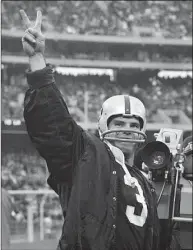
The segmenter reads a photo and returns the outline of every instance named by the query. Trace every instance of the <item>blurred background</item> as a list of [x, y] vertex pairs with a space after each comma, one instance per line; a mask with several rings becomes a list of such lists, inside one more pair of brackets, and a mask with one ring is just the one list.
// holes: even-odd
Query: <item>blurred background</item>
[[2, 186], [9, 191], [16, 208], [12, 213], [11, 232], [12, 249], [44, 249], [42, 242], [49, 241], [49, 246], [54, 249], [62, 227], [62, 213], [57, 197], [46, 183], [47, 172], [44, 160], [39, 157], [30, 142], [25, 127], [23, 116], [23, 103], [25, 92], [28, 88], [25, 77], [25, 72], [28, 67], [28, 60], [22, 49], [21, 38], [25, 30], [18, 10], [24, 9], [31, 20], [35, 20], [37, 9], [41, 10], [43, 15], [42, 30], [46, 38], [46, 49], [45, 54], [48, 62], [54, 65], [56, 82], [66, 101], [73, 117], [82, 127], [97, 135], [97, 121], [102, 103], [109, 97], [116, 94], [129, 94], [137, 97], [143, 101], [147, 109], [147, 133], [149, 141], [154, 139], [153, 134], [161, 128], [168, 127], [184, 130], [184, 138], [192, 134], [192, 1], [34, 1], [1, 1], [1, 99], [1, 138], [2, 142], [1, 153], [1, 180]]

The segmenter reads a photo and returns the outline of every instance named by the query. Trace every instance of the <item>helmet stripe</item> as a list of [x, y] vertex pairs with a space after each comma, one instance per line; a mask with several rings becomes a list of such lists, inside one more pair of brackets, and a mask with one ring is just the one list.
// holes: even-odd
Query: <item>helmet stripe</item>
[[130, 114], [131, 110], [129, 109], [131, 109], [130, 104], [130, 100], [129, 96], [126, 95], [124, 96], [125, 100], [125, 114]]

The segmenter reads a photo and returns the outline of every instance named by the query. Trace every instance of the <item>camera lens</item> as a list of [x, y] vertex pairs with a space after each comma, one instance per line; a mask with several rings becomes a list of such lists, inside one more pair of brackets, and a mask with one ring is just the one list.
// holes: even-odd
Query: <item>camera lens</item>
[[158, 151], [157, 151], [153, 153], [151, 157], [151, 163], [154, 165], [162, 165], [163, 164], [165, 159], [165, 155], [164, 152]]

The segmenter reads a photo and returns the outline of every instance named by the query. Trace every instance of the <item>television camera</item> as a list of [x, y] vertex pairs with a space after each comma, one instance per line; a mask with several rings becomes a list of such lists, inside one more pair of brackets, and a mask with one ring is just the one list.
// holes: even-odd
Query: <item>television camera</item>
[[164, 225], [164, 232], [167, 237], [166, 245], [170, 240], [172, 227], [177, 224], [180, 225], [180, 243], [182, 249], [192, 249], [192, 238], [191, 234], [192, 228], [192, 137], [187, 138], [189, 139], [183, 141], [183, 132], [184, 131], [170, 128], [162, 128], [158, 133], [154, 134], [156, 141], [150, 142], [143, 147], [141, 151], [141, 156], [143, 163], [147, 170], [149, 180], [153, 182], [158, 197], [157, 202], [158, 215], [160, 220]]

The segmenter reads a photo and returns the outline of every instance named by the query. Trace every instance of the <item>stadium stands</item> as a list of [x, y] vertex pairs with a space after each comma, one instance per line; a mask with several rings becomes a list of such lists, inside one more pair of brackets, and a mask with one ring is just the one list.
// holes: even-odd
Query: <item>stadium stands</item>
[[192, 36], [192, 1], [171, 1], [167, 2], [163, 1], [119, 1], [118, 3], [115, 1], [109, 1], [102, 3], [98, 3], [101, 1], [68, 1], [64, 2], [58, 1], [49, 1], [49, 4], [45, 1], [7, 1], [9, 2], [4, 1], [2, 4], [2, 28], [11, 29], [21, 29], [21, 21], [18, 10], [22, 8], [26, 10], [33, 18], [35, 14], [34, 10], [38, 8], [42, 10], [44, 16], [43, 23], [43, 31], [56, 31], [69, 33], [107, 35], [134, 36], [151, 36], [173, 38], [180, 38], [185, 39]]
[[24, 152], [16, 153], [13, 152], [7, 153], [2, 152], [1, 156], [2, 160], [1, 166], [2, 170], [2, 186], [6, 188], [8, 190], [27, 190], [43, 188], [47, 187], [47, 184], [45, 178], [46, 174], [46, 166], [44, 160], [37, 155], [30, 155]]
[[[168, 81], [166, 85], [159, 79], [155, 77], [149, 79], [149, 85], [139, 86], [137, 84], [129, 85], [127, 87], [116, 84], [98, 77], [90, 78], [83, 80], [81, 78], [70, 76], [66, 78], [62, 75], [57, 74], [56, 79], [58, 85], [76, 121], [83, 121], [84, 117], [85, 99], [85, 92], [88, 92], [88, 119], [92, 122], [96, 122], [98, 118], [96, 114], [99, 114], [101, 106], [104, 100], [111, 96], [111, 95], [123, 93], [131, 93], [132, 95], [140, 97], [144, 102], [148, 109], [148, 121], [154, 121], [153, 116], [157, 109], [162, 109], [164, 110], [168, 108], [173, 109], [180, 109], [190, 118], [192, 118], [192, 86], [191, 79], [181, 79], [181, 84], [175, 84], [171, 81]], [[2, 84], [2, 119], [18, 119], [23, 120], [23, 103], [25, 91], [27, 89], [27, 85], [23, 75], [12, 77], [15, 81], [10, 81], [6, 84]], [[76, 106], [76, 109], [73, 113], [73, 111]]]

